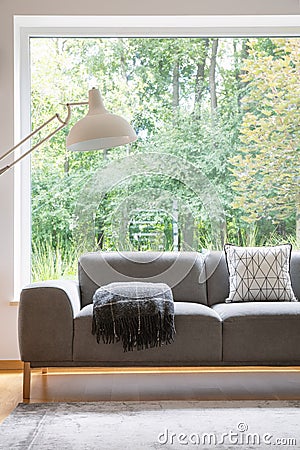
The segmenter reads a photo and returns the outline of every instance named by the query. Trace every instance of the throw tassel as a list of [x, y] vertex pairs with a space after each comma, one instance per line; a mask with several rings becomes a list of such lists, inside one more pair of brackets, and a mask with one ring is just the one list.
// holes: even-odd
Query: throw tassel
[[101, 316], [95, 310], [93, 317], [92, 332], [96, 337], [98, 343], [101, 341], [106, 344], [122, 341], [124, 352], [131, 351], [135, 349], [140, 350], [157, 347], [160, 347], [165, 344], [169, 344], [173, 342], [175, 333], [174, 319], [173, 315], [165, 315], [162, 317], [161, 313], [149, 316], [119, 318], [112, 321], [103, 320]]

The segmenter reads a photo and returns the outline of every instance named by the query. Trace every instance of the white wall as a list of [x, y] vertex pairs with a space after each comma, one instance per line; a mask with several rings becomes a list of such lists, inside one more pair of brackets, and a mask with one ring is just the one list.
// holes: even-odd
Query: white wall
[[[53, 0], [45, 2], [38, 0], [0, 0], [0, 154], [13, 145], [13, 108], [14, 104], [13, 91], [13, 15], [20, 15], [215, 15], [235, 15], [278, 14], [295, 15], [300, 13], [299, 0], [253, 0], [249, 2], [238, 0], [184, 0], [154, 0], [150, 1], [134, 0], [111, 0], [105, 3], [98, 0], [87, 0], [83, 3], [75, 0]], [[14, 226], [13, 213], [13, 170], [0, 176], [0, 298], [0, 359], [19, 359], [17, 336], [17, 307], [9, 305], [9, 301], [13, 300], [13, 265], [14, 246], [13, 237]]]

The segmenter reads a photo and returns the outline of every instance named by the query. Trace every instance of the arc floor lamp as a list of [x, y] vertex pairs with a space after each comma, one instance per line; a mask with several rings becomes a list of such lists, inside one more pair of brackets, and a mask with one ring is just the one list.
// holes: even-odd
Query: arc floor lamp
[[20, 156], [11, 163], [0, 169], [0, 175], [4, 173], [53, 136], [64, 127], [68, 125], [71, 117], [71, 111], [73, 106], [88, 104], [89, 108], [87, 115], [76, 123], [71, 129], [67, 138], [66, 143], [67, 148], [72, 151], [86, 151], [111, 148], [130, 143], [137, 139], [136, 134], [130, 124], [123, 118], [117, 115], [110, 113], [105, 109], [102, 98], [98, 89], [94, 88], [89, 91], [89, 98], [88, 102], [67, 103], [67, 116], [64, 121], [57, 113], [53, 116], [1, 156], [0, 161], [6, 157], [49, 124], [56, 119], [60, 124], [57, 128]]

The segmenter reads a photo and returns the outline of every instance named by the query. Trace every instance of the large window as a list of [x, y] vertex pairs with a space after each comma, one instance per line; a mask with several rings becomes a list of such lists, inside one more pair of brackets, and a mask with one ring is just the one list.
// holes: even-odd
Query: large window
[[[106, 250], [201, 250], [211, 248], [221, 248], [225, 241], [243, 245], [263, 245], [289, 241], [298, 249], [300, 242], [300, 194], [299, 190], [300, 114], [300, 38], [65, 38], [31, 38], [31, 68], [32, 127], [36, 127], [54, 112], [66, 113], [60, 103], [86, 99], [88, 88], [99, 85], [107, 108], [126, 117], [133, 125], [140, 139], [129, 147], [121, 147], [102, 152], [67, 153], [65, 147], [66, 131], [56, 135], [41, 152], [36, 152], [32, 158], [32, 278], [37, 279], [75, 275], [78, 255], [83, 251], [99, 249]], [[77, 120], [86, 112], [84, 107], [74, 110], [73, 121]]]

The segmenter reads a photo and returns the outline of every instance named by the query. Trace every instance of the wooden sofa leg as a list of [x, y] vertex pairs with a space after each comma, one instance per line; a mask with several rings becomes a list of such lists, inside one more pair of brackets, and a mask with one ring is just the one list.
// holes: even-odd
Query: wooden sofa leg
[[48, 369], [49, 368], [45, 367], [41, 369], [42, 374], [44, 375], [48, 374]]
[[23, 375], [23, 400], [29, 400], [30, 398], [31, 377], [31, 371], [30, 362], [24, 362]]

